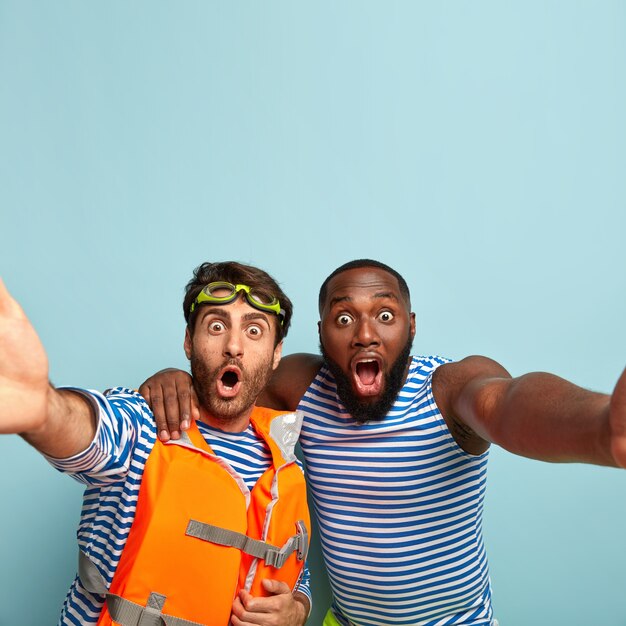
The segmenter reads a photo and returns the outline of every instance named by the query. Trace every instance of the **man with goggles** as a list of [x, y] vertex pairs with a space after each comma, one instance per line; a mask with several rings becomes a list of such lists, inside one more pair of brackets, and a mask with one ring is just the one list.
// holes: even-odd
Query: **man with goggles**
[[[144, 399], [132, 389], [116, 388], [103, 394], [77, 389], [54, 389], [49, 385], [46, 354], [26, 316], [0, 282], [0, 428], [0, 433], [19, 433], [57, 468], [88, 485], [78, 532], [80, 552], [79, 572], [66, 598], [59, 625], [81, 624], [135, 626], [139, 623], [165, 623], [177, 626], [223, 626], [272, 623], [278, 626], [303, 626], [310, 611], [309, 574], [305, 564], [310, 527], [303, 470], [294, 453], [301, 425], [301, 415], [256, 406], [256, 401], [280, 361], [283, 341], [290, 324], [293, 305], [271, 276], [260, 269], [233, 262], [201, 264], [186, 287], [183, 307], [186, 323], [184, 349], [189, 361], [202, 412], [180, 439], [163, 442], [157, 435], [155, 419]], [[28, 359], [14, 358], [19, 354], [28, 354]]]

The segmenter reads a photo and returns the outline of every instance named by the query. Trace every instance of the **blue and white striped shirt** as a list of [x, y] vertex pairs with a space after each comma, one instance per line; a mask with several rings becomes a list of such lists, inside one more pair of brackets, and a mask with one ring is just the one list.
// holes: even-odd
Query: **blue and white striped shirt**
[[352, 419], [337, 397], [335, 381], [326, 367], [322, 368], [308, 389], [298, 407], [305, 415], [300, 441], [305, 458], [310, 488], [320, 528], [323, 552], [334, 597], [332, 610], [341, 624], [362, 626], [405, 625], [439, 626], [491, 624], [492, 616], [490, 583], [481, 527], [488, 452], [476, 457], [465, 453], [456, 443], [434, 401], [431, 384], [433, 371], [447, 360], [437, 357], [413, 357], [406, 382], [385, 419], [359, 424]]
[[[156, 440], [156, 426], [151, 411], [143, 398], [137, 392], [117, 387], [103, 395], [94, 391], [74, 390], [84, 394], [94, 404], [98, 418], [97, 431], [92, 444], [84, 451], [68, 459], [48, 459], [53, 466], [86, 485], [77, 537], [80, 549], [91, 559], [110, 585], [133, 521], [142, 477], [147, 458]], [[202, 422], [197, 422], [200, 431], [214, 453], [227, 461], [251, 490], [259, 477], [271, 466], [271, 454], [264, 441], [257, 435], [252, 426], [242, 433], [228, 433], [213, 428]], [[59, 622], [59, 626], [96, 624], [105, 598], [85, 591], [77, 577], [72, 584], [64, 603]], [[308, 567], [297, 589], [310, 597]]]

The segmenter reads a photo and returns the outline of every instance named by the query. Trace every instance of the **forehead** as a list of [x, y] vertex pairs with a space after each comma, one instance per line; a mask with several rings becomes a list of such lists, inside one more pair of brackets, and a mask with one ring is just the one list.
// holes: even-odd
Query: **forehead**
[[386, 296], [405, 303], [396, 277], [382, 269], [373, 267], [364, 267], [362, 268], [353, 268], [340, 273], [332, 278], [327, 285], [327, 292], [324, 304], [324, 311], [338, 301], [378, 298]]

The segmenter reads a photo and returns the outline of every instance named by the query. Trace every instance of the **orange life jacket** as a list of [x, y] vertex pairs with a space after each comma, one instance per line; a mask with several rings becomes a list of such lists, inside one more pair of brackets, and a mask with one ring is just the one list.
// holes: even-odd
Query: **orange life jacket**
[[[138, 498], [135, 518], [109, 589], [98, 625], [145, 626], [228, 626], [234, 597], [243, 588], [258, 596], [266, 595], [260, 581], [266, 577], [283, 581], [293, 589], [301, 576], [308, 547], [310, 522], [303, 474], [295, 462], [294, 448], [300, 431], [301, 415], [255, 407], [250, 421], [271, 450], [272, 465], [259, 479], [251, 492], [243, 480], [225, 461], [214, 454], [194, 423], [183, 438], [165, 444], [157, 440], [147, 460]], [[90, 577], [83, 557], [81, 580], [88, 590], [85, 580]]]

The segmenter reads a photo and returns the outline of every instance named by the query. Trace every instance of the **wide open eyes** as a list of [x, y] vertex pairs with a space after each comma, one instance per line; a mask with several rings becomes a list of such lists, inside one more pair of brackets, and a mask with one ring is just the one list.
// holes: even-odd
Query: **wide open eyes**
[[[354, 322], [354, 318], [350, 315], [346, 313], [342, 313], [336, 317], [336, 322], [338, 326], [348, 326]], [[395, 316], [390, 310], [384, 310], [377, 314], [376, 319], [381, 322], [388, 323], [394, 320]]]
[[[264, 328], [260, 324], [252, 323], [245, 327], [244, 331], [249, 338], [258, 339], [262, 337], [264, 333]], [[227, 329], [225, 323], [219, 320], [214, 320], [208, 323], [208, 330], [211, 335], [216, 335], [223, 334]]]
[[213, 334], [219, 334], [225, 331], [225, 327], [224, 323], [220, 321], [214, 320], [209, 323], [208, 328], [210, 333]]
[[260, 325], [256, 324], [252, 324], [246, 328], [246, 331], [247, 335], [254, 339], [256, 339], [260, 338], [263, 334], [263, 329]]
[[336, 319], [337, 324], [340, 326], [348, 326], [354, 321], [352, 317], [345, 313], [341, 313], [343, 314], [338, 315]]

